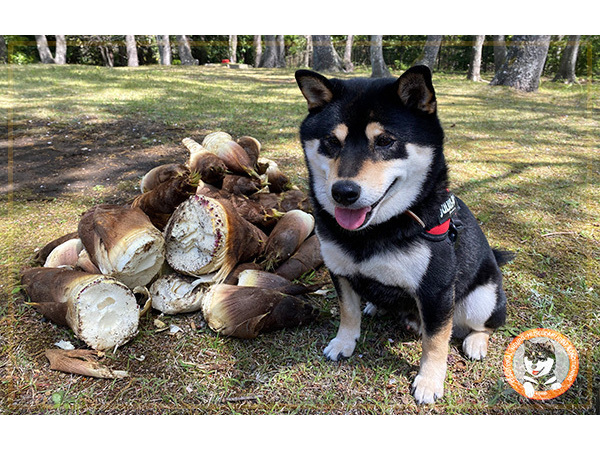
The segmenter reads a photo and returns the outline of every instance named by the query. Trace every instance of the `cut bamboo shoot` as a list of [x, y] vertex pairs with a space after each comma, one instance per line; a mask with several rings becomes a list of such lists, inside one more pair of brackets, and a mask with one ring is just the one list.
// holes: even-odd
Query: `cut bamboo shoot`
[[164, 261], [164, 239], [161, 233], [150, 221], [141, 209], [127, 206], [111, 205], [98, 205], [85, 213], [79, 223], [78, 232], [81, 240], [91, 260], [103, 274], [112, 276], [132, 289], [138, 286], [144, 286], [150, 282], [160, 270]]
[[176, 273], [161, 277], [154, 282], [149, 289], [152, 302], [152, 307], [165, 314], [174, 314], [194, 312], [200, 310], [202, 306], [202, 296], [209, 287], [210, 280], [199, 278], [191, 278]]
[[122, 345], [138, 333], [139, 308], [134, 295], [127, 286], [111, 277], [62, 268], [29, 268], [22, 273], [21, 281], [34, 307], [51, 320], [60, 325], [69, 326], [78, 338], [94, 349], [103, 350]]
[[237, 264], [257, 257], [263, 250], [267, 237], [262, 231], [241, 217], [226, 199], [218, 200], [199, 195], [195, 195], [181, 204], [173, 214], [165, 229], [166, 257], [169, 264], [177, 271], [187, 275], [196, 276], [216, 272], [214, 282], [220, 282], [230, 273]]

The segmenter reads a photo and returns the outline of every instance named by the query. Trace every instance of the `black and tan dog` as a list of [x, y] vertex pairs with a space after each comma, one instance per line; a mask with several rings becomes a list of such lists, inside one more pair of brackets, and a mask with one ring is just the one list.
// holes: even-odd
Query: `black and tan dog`
[[320, 240], [323, 258], [329, 270], [340, 300], [340, 325], [336, 336], [323, 351], [332, 361], [351, 356], [360, 334], [361, 299], [368, 302], [366, 312], [375, 312], [375, 307], [413, 309], [420, 320], [423, 352], [419, 372], [413, 383], [413, 393], [418, 403], [430, 403], [442, 396], [447, 364], [448, 347], [451, 336], [463, 338], [463, 351], [472, 359], [481, 359], [486, 356], [490, 333], [505, 322], [506, 302], [499, 265], [511, 258], [510, 254], [491, 249], [475, 218], [464, 203], [448, 190], [447, 167], [443, 152], [444, 134], [436, 113], [436, 98], [429, 69], [422, 65], [407, 70], [399, 79], [329, 79], [315, 72], [304, 70], [296, 71], [296, 80], [308, 104], [309, 113], [301, 125], [300, 134], [309, 173], [311, 194], [316, 222], [316, 232]]

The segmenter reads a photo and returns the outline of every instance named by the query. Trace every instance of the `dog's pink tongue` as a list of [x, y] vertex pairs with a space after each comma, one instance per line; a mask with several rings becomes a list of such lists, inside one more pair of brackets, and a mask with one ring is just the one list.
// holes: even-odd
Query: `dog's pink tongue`
[[340, 226], [346, 229], [350, 230], [354, 230], [360, 227], [364, 222], [367, 214], [371, 209], [371, 207], [367, 207], [359, 209], [351, 209], [336, 207], [335, 210], [335, 216], [336, 220]]

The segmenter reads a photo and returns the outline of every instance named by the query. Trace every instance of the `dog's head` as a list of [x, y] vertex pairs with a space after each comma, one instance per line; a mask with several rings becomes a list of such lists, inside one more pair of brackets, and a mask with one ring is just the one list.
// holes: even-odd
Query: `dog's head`
[[311, 180], [312, 195], [321, 207], [335, 218], [339, 225], [348, 230], [358, 230], [384, 222], [408, 209], [422, 193], [425, 182], [436, 164], [443, 164], [442, 148], [443, 132], [436, 114], [437, 103], [429, 69], [423, 65], [408, 69], [399, 79], [353, 79], [349, 80], [329, 79], [313, 71], [300, 70], [295, 73], [301, 91], [308, 103], [309, 114], [302, 123], [300, 135]]

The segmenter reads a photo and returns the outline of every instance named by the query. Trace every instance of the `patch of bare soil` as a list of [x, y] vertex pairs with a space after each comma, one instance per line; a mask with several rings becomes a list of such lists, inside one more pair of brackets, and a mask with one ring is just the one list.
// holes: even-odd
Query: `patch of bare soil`
[[200, 140], [202, 136], [187, 133], [183, 126], [166, 126], [155, 122], [124, 119], [108, 123], [95, 121], [61, 123], [24, 121], [13, 125], [12, 131], [6, 127], [0, 128], [0, 154], [3, 162], [0, 174], [0, 195], [7, 195], [11, 190], [16, 199], [26, 200], [52, 198], [64, 195], [89, 195], [94, 190], [107, 200], [116, 202], [128, 200], [138, 192], [137, 187], [140, 179], [147, 171], [161, 164], [187, 161], [187, 151], [180, 142], [185, 136]]

